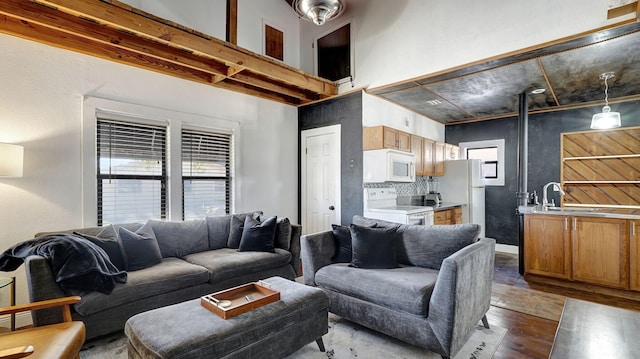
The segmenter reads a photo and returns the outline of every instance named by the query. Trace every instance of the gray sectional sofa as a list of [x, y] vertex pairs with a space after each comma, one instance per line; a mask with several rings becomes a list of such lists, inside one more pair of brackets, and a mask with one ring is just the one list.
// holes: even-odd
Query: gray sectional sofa
[[[490, 306], [494, 264], [495, 240], [487, 238], [478, 238], [480, 226], [472, 224], [429, 226], [401, 225], [354, 215], [352, 227], [346, 230], [353, 236], [351, 244], [344, 242], [344, 233], [340, 233], [339, 229], [301, 236], [301, 251], [304, 281], [307, 285], [320, 287], [328, 293], [331, 299], [329, 311], [367, 327], [412, 344], [440, 354], [444, 358], [453, 357], [468, 339], [481, 319], [488, 328], [485, 314]], [[378, 258], [386, 253], [393, 253], [396, 264], [388, 266]], [[351, 260], [340, 259], [343, 250], [352, 244]], [[369, 240], [364, 235], [379, 236]], [[365, 257], [373, 254], [374, 262]], [[392, 241], [385, 240], [394, 236]]]
[[[208, 217], [202, 220], [178, 222], [149, 221], [145, 224], [126, 224], [107, 227], [94, 227], [62, 231], [54, 233], [73, 233], [98, 237], [105, 236], [105, 232], [127, 234], [152, 230], [157, 240], [159, 253], [144, 249], [134, 258], [129, 254], [129, 264], [145, 268], [127, 271], [127, 283], [116, 283], [112, 293], [90, 292], [82, 295], [82, 300], [74, 306], [73, 319], [85, 322], [88, 339], [122, 330], [128, 318], [141, 312], [189, 300], [220, 290], [274, 276], [278, 276], [293, 280], [299, 275], [301, 226], [288, 223], [288, 219], [279, 218], [273, 251], [238, 250], [238, 237], [243, 231], [233, 224], [253, 214]], [[38, 255], [31, 255], [25, 260], [30, 301], [36, 301], [61, 297], [68, 295], [57, 283], [49, 261]], [[39, 326], [58, 321], [60, 314], [50, 310], [43, 310], [32, 313], [34, 325]], [[148, 258], [157, 256], [157, 260], [145, 264]], [[232, 244], [234, 235], [237, 243]]]

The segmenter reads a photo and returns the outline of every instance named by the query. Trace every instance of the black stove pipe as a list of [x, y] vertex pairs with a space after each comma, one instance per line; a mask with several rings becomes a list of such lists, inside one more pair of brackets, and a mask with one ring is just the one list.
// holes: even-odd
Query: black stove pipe
[[516, 194], [517, 198], [517, 203], [516, 212], [518, 217], [519, 231], [518, 243], [519, 263], [519, 274], [524, 275], [524, 215], [518, 210], [518, 206], [526, 206], [528, 199], [527, 185], [528, 175], [527, 171], [528, 159], [528, 133], [527, 129], [528, 125], [528, 101], [527, 92], [524, 92], [519, 95], [518, 131], [517, 162], [517, 176], [518, 190]]

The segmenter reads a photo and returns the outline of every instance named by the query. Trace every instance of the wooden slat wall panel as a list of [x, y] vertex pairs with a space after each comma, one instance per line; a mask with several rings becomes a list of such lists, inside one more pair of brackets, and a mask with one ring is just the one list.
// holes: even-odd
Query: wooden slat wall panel
[[563, 180], [566, 181], [640, 181], [640, 157], [634, 158], [618, 158], [596, 159], [569, 160], [564, 162], [565, 170]]
[[[640, 207], [640, 155], [640, 127], [598, 131], [588, 131], [562, 134], [561, 141], [561, 152], [562, 156], [561, 179], [566, 194], [562, 197], [562, 204], [567, 205], [573, 205], [577, 204], [595, 206], [601, 205], [612, 206], [633, 206]], [[574, 183], [578, 181], [593, 183]]]
[[638, 206], [640, 203], [640, 186], [637, 184], [565, 184], [564, 189], [566, 194], [563, 197], [563, 204], [576, 204], [603, 205]]

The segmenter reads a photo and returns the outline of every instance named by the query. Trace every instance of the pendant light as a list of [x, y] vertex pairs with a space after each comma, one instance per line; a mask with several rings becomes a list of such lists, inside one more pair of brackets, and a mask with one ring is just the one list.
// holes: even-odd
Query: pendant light
[[593, 115], [591, 125], [591, 129], [605, 129], [616, 128], [621, 126], [621, 118], [619, 112], [611, 112], [611, 109], [608, 105], [608, 87], [607, 80], [614, 77], [614, 72], [605, 72], [600, 75], [599, 78], [605, 81], [605, 105], [603, 108], [601, 113], [597, 113]]
[[319, 26], [323, 25], [327, 21], [339, 16], [345, 9], [344, 0], [294, 0], [292, 5], [297, 14], [304, 19], [312, 22]]

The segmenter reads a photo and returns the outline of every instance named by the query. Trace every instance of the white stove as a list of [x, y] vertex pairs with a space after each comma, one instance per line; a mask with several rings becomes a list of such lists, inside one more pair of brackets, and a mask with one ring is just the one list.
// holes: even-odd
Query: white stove
[[433, 225], [434, 221], [434, 213], [432, 207], [422, 206], [397, 205], [397, 192], [395, 188], [391, 187], [386, 187], [382, 188], [364, 188], [364, 217], [379, 219], [392, 222], [404, 224]]

